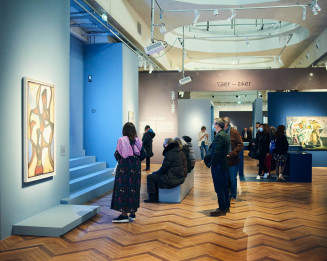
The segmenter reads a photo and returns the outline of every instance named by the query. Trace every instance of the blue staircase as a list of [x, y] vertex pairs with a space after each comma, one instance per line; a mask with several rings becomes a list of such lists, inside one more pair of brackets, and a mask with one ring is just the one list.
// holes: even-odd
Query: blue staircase
[[106, 162], [96, 162], [95, 156], [85, 156], [85, 150], [79, 151], [70, 152], [70, 195], [67, 197], [61, 200], [60, 204], [82, 204], [91, 200], [113, 189], [114, 181], [114, 176], [112, 175], [114, 168], [106, 168]]

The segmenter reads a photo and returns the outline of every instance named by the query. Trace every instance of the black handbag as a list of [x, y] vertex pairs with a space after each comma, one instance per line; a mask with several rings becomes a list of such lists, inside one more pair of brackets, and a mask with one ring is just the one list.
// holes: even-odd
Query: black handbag
[[212, 143], [209, 148], [204, 158], [204, 162], [207, 167], [210, 168], [212, 163], [213, 149]]

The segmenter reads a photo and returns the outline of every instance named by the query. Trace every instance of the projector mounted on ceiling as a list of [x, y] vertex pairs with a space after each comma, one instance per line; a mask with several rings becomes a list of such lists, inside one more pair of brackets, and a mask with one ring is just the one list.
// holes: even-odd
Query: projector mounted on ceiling
[[162, 41], [159, 41], [157, 42], [145, 47], [144, 49], [146, 54], [149, 55], [151, 55], [159, 52], [165, 49], [165, 47]]
[[188, 83], [192, 81], [192, 78], [189, 76], [185, 76], [187, 77], [183, 77], [183, 78], [179, 80], [180, 85], [183, 85]]

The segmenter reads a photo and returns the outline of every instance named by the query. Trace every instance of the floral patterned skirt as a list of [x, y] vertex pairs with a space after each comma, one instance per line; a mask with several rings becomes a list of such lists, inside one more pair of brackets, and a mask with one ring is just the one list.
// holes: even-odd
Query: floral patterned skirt
[[282, 163], [286, 163], [287, 161], [287, 155], [280, 154], [276, 154], [276, 152], [273, 156], [273, 158], [274, 160]]
[[136, 212], [140, 205], [140, 196], [141, 174], [141, 162], [139, 158], [133, 156], [125, 159], [123, 158], [119, 159], [117, 168], [116, 173], [113, 192], [111, 204], [111, 208], [118, 211], [127, 213]]

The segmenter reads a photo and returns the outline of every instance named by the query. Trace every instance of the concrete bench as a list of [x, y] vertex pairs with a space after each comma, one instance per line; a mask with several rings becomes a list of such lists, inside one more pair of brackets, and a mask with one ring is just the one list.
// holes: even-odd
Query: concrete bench
[[159, 187], [159, 202], [166, 203], [179, 203], [183, 200], [193, 187], [194, 185], [194, 168], [187, 176], [183, 184], [171, 189], [160, 189]]

